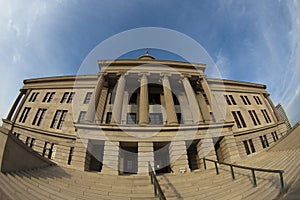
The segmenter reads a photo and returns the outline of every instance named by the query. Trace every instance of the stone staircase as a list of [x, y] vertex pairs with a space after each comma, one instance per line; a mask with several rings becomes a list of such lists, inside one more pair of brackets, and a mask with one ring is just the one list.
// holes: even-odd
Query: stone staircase
[[[191, 173], [175, 175], [173, 174], [165, 174], [157, 177], [159, 181], [167, 199], [169, 200], [186, 199], [237, 199], [235, 200], [245, 199], [249, 200], [256, 199], [280, 199], [280, 178], [278, 173], [255, 172], [257, 183], [257, 187], [253, 188], [253, 181], [251, 171], [249, 170], [234, 168], [236, 180], [232, 180], [231, 174], [229, 166], [219, 165], [220, 174], [216, 175], [215, 167], [205, 171], [201, 170], [195, 171]], [[242, 160], [235, 164], [252, 167], [271, 169], [279, 169], [284, 170], [284, 181], [286, 190], [289, 190], [295, 181], [296, 182], [300, 177], [300, 150], [299, 146], [300, 142], [300, 126], [297, 130], [293, 131], [290, 135], [286, 137], [272, 148], [267, 151], [262, 152]]]
[[151, 185], [149, 175], [118, 176], [116, 175], [106, 175], [95, 173], [89, 173], [57, 166], [51, 166], [53, 167], [42, 168], [31, 170], [7, 173], [6, 174], [0, 173], [0, 186], [5, 193], [8, 199], [32, 200], [43, 199], [72, 200], [95, 199], [107, 199], [137, 200], [142, 199], [151, 200], [155, 199], [153, 192], [153, 185]]

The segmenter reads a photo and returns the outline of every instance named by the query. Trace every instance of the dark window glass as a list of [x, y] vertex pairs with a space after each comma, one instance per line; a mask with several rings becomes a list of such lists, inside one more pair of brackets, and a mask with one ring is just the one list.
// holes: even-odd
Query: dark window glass
[[247, 141], [245, 141], [247, 140], [243, 141], [244, 147], [247, 155], [251, 154], [250, 153], [250, 151]]
[[137, 123], [136, 114], [137, 113], [128, 113], [127, 116], [127, 124], [136, 124]]
[[250, 140], [249, 138], [248, 142], [249, 142], [252, 153], [256, 152], [254, 145], [251, 138]]
[[90, 103], [91, 98], [92, 96], [92, 92], [87, 92], [86, 96], [84, 100], [84, 104], [86, 104]]
[[80, 123], [84, 122], [86, 114], [86, 111], [81, 111], [78, 118], [77, 122]]
[[69, 92], [65, 92], [63, 95], [62, 99], [61, 99], [60, 103], [64, 103], [67, 99], [69, 94]]
[[130, 97], [129, 100], [129, 104], [132, 105], [136, 105], [137, 103], [137, 93], [133, 93]]
[[112, 116], [112, 112], [107, 112], [106, 121], [105, 123], [108, 124], [110, 124]]
[[154, 124], [152, 125], [158, 124], [162, 124], [163, 122], [162, 117], [162, 113], [150, 113], [149, 118], [149, 124]]

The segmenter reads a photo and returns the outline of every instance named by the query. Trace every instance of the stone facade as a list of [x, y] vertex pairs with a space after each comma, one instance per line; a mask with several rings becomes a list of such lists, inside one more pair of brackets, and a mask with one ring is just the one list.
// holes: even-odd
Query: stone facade
[[148, 160], [158, 173], [170, 172], [177, 173], [192, 171], [203, 167], [202, 158], [206, 157], [224, 162], [233, 162], [268, 148], [286, 133], [286, 128], [268, 94], [265, 85], [228, 80], [215, 79], [205, 76], [205, 65], [175, 61], [157, 60], [145, 54], [138, 59], [129, 59], [110, 61], [99, 61], [99, 73], [94, 75], [69, 76], [42, 78], [25, 80], [22, 88], [6, 119], [3, 119], [3, 126], [34, 150], [60, 165], [87, 171], [98, 171], [102, 173], [116, 174], [133, 173], [147, 173]]

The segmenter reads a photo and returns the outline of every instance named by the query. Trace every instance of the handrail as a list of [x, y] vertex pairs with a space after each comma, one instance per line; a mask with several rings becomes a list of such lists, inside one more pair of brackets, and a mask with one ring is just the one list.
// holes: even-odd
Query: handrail
[[204, 157], [203, 158], [203, 162], [205, 171], [207, 169], [206, 162], [207, 161], [214, 162], [217, 176], [219, 173], [219, 171], [217, 163], [225, 165], [230, 166], [231, 173], [233, 181], [234, 179], [235, 181], [235, 176], [233, 168], [234, 167], [249, 170], [251, 170], [252, 175], [253, 179], [253, 187], [256, 187], [257, 185], [255, 173], [255, 171], [267, 172], [272, 173], [279, 173], [280, 177], [281, 190], [281, 194], [284, 194], [285, 192], [283, 176], [284, 170], [275, 170], [271, 169], [257, 168], [244, 166], [233, 164], [221, 162], [219, 162], [215, 160], [208, 159]]
[[150, 161], [148, 161], [148, 167], [149, 175], [151, 179], [151, 184], [155, 185], [154, 186], [154, 193], [156, 198], [159, 198], [159, 200], [166, 200], [166, 199], [162, 190], [156, 176], [155, 172], [152, 167], [150, 163]]

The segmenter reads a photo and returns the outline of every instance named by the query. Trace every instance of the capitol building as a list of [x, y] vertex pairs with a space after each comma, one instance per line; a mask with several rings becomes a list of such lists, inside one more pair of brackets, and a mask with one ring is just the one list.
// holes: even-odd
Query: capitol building
[[[18, 177], [27, 189], [20, 190], [19, 194], [26, 194], [30, 199], [29, 190], [33, 195], [39, 191], [48, 191], [48, 196], [36, 195], [36, 199], [60, 199], [59, 192], [51, 198], [52, 184], [62, 188], [65, 179], [70, 179], [77, 174], [81, 181], [75, 182], [84, 188], [74, 189], [74, 194], [66, 189], [60, 190], [64, 197], [69, 195], [75, 199], [122, 199], [126, 196], [130, 199], [148, 199], [133, 192], [113, 196], [113, 189], [105, 196], [83, 196], [87, 193], [92, 194], [92, 187], [87, 182], [90, 177], [111, 177], [129, 184], [141, 181], [139, 177], [148, 177], [149, 165], [153, 168], [167, 199], [223, 199], [216, 196], [202, 195], [194, 192], [210, 188], [198, 185], [198, 189], [192, 190], [192, 185], [181, 190], [185, 184], [192, 183], [196, 176], [205, 176], [201, 181], [215, 178], [215, 163], [206, 161], [202, 158], [218, 161], [222, 171], [221, 163], [232, 163], [254, 167], [282, 169], [283, 164], [271, 165], [271, 158], [278, 157], [278, 161], [289, 155], [298, 158], [299, 154], [297, 143], [294, 152], [285, 149], [286, 145], [282, 145], [291, 135], [285, 123], [270, 97], [266, 85], [232, 80], [226, 80], [207, 77], [205, 73], [206, 65], [172, 60], [158, 60], [147, 53], [136, 59], [98, 60], [99, 70], [98, 74], [37, 78], [24, 80], [24, 84], [7, 117], [0, 128], [1, 137], [0, 160], [3, 179], [0, 184], [4, 184], [6, 179], [12, 179], [8, 183], [13, 183], [12, 177]], [[48, 189], [43, 189], [38, 185], [35, 193], [30, 185], [26, 186], [25, 173], [33, 173], [38, 180], [41, 172], [32, 171], [33, 168], [42, 170], [62, 170], [68, 175], [59, 182], [51, 184], [52, 177], [48, 177]], [[277, 176], [273, 176], [275, 186], [272, 191], [274, 196], [278, 195]], [[244, 183], [249, 182], [248, 191], [256, 192], [248, 178], [244, 177]], [[17, 193], [9, 194], [4, 191], [4, 197], [19, 199]], [[298, 171], [293, 169], [289, 181], [294, 181]], [[236, 195], [236, 199], [243, 199], [243, 194]], [[84, 185], [89, 185], [89, 190], [85, 193]], [[183, 180], [177, 188], [178, 177]], [[297, 166], [298, 161], [294, 161], [290, 166]], [[190, 188], [190, 195], [185, 192], [186, 188]], [[229, 184], [241, 184], [231, 180]], [[23, 171], [23, 177], [16, 172]], [[221, 192], [225, 199], [231, 199]], [[12, 176], [3, 175], [10, 172]], [[83, 191], [78, 195], [75, 191]], [[267, 184], [260, 187], [267, 188]], [[263, 177], [257, 181], [262, 182]], [[148, 187], [152, 187], [150, 181]]]

